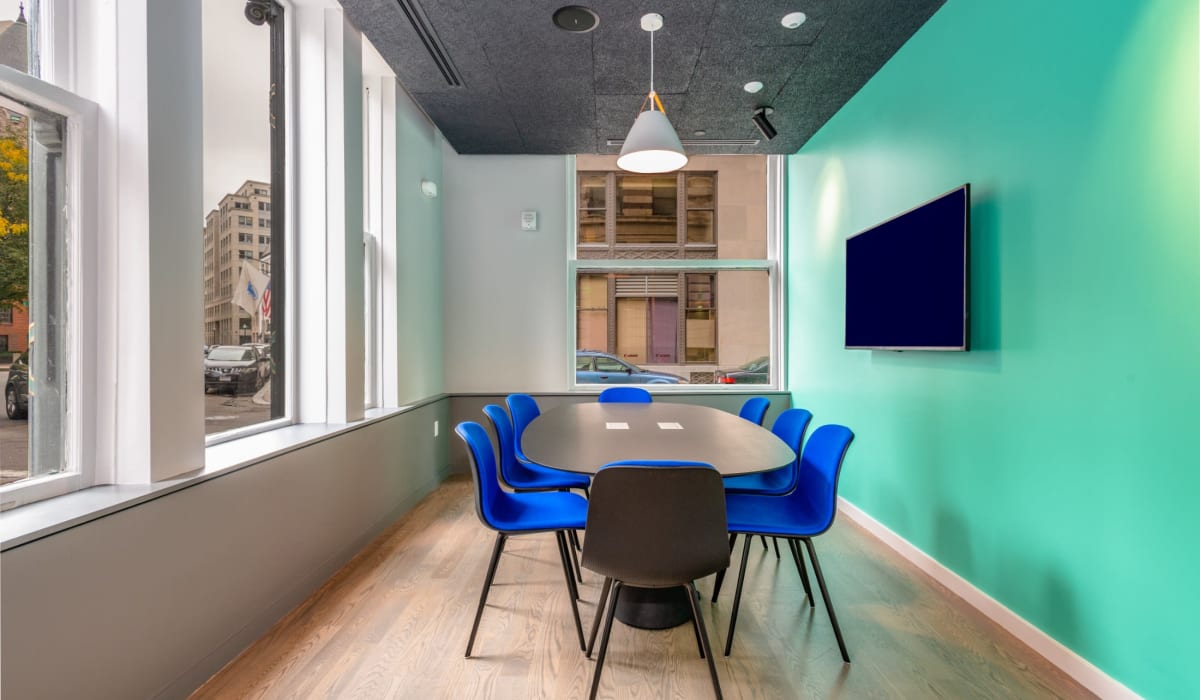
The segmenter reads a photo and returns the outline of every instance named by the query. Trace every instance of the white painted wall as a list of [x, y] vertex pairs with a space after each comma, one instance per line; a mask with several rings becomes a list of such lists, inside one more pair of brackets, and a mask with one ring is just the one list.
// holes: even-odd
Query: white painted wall
[[[384, 311], [385, 343], [396, 343], [394, 352], [385, 345], [384, 356], [396, 358], [383, 368], [386, 405], [400, 405], [446, 391], [444, 381], [444, 314], [442, 276], [444, 255], [443, 203], [451, 186], [443, 183], [443, 159], [456, 157], [441, 135], [402, 89], [393, 81], [388, 87], [395, 95], [395, 137], [392, 143], [397, 164], [394, 181], [384, 185], [384, 192], [394, 193], [395, 238], [381, 241], [385, 288], [394, 269], [395, 301], [385, 298]], [[438, 183], [440, 196], [432, 199], [421, 194], [420, 183], [424, 178]], [[388, 331], [388, 324], [394, 324], [394, 330]]]
[[[566, 390], [569, 358], [566, 255], [567, 251], [567, 158], [562, 156], [463, 156], [448, 152], [444, 159], [445, 263], [444, 267], [446, 392], [549, 392]], [[522, 210], [537, 210], [539, 231], [521, 231], [520, 217]]]

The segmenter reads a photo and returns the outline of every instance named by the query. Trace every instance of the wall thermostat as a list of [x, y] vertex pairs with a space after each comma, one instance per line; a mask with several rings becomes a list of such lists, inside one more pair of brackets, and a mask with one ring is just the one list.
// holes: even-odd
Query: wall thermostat
[[532, 210], [521, 211], [521, 228], [525, 231], [538, 231], [537, 216], [537, 212]]

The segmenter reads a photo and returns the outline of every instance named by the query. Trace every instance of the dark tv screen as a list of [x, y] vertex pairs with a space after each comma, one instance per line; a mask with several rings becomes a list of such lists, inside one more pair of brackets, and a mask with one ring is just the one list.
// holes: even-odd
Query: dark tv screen
[[846, 260], [845, 344], [847, 348], [910, 350], [969, 350], [968, 323], [969, 295], [968, 272], [969, 248], [969, 184], [958, 188], [847, 239]]

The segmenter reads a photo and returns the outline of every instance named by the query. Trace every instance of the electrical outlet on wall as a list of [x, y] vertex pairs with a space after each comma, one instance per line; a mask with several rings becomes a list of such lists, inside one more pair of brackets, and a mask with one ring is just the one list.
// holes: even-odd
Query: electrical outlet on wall
[[439, 434], [439, 421], [435, 420], [433, 423], [433, 436], [438, 438]]

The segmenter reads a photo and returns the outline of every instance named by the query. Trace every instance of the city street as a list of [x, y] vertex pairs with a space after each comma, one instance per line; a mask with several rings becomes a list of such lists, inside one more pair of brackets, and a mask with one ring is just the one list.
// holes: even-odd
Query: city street
[[205, 394], [205, 431], [207, 435], [270, 420], [270, 380], [261, 389], [252, 396], [247, 394], [232, 396], [225, 394]]
[[[28, 454], [28, 420], [10, 420], [4, 412], [0, 412], [0, 485], [25, 478], [27, 474]], [[4, 386], [7, 380], [7, 369], [0, 370], [0, 387]]]

